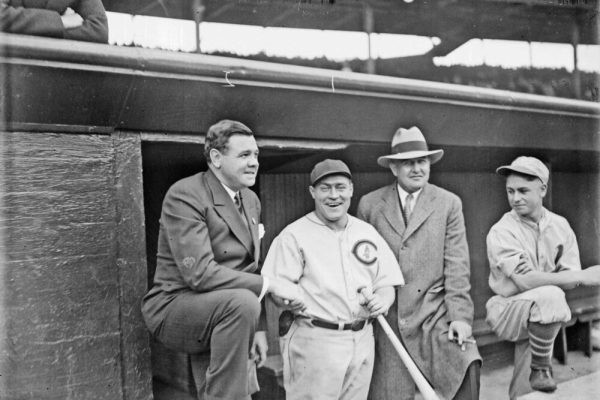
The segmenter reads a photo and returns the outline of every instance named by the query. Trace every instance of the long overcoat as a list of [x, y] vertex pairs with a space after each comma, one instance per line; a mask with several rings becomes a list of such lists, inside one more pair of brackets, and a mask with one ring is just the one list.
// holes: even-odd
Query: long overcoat
[[[397, 257], [407, 285], [397, 288], [396, 300], [387, 317], [392, 327], [401, 338], [411, 356], [439, 394], [448, 399], [452, 399], [464, 378], [467, 368], [473, 361], [481, 359], [476, 345], [469, 344], [464, 352], [454, 343], [448, 341], [448, 326], [451, 321], [458, 320], [473, 324], [473, 305], [470, 295], [470, 270], [469, 255], [461, 201], [457, 196], [432, 184], [426, 184], [418, 198], [407, 226], [403, 221], [396, 183], [364, 195], [359, 202], [358, 217], [372, 224], [384, 238]], [[395, 350], [381, 329], [376, 329], [376, 357], [370, 395], [372, 400], [382, 400], [395, 398], [410, 399], [414, 397], [414, 385]]]

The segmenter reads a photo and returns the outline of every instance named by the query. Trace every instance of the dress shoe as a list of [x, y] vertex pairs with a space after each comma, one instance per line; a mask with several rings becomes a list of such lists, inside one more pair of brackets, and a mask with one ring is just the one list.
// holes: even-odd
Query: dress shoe
[[529, 379], [530, 384], [532, 389], [539, 391], [546, 392], [551, 392], [555, 391], [557, 387], [556, 383], [553, 378], [552, 373], [551, 367], [543, 368], [535, 368], [531, 367], [531, 373]]

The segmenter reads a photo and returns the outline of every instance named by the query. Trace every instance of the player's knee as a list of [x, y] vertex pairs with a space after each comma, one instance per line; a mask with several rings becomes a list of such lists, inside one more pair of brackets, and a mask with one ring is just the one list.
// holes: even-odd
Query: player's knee
[[237, 290], [232, 290], [229, 300], [229, 307], [231, 311], [236, 317], [252, 322], [258, 319], [261, 311], [260, 302], [259, 304], [258, 298], [254, 293], [249, 290], [243, 289], [239, 289]]
[[556, 300], [561, 299], [566, 301], [565, 295], [564, 291], [560, 288], [556, 286], [550, 285], [545, 286], [541, 286], [535, 289], [538, 291], [538, 296], [544, 297], [544, 298]]

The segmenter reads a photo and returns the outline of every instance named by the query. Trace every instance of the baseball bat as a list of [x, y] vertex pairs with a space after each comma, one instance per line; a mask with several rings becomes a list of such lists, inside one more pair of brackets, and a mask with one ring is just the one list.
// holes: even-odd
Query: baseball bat
[[[379, 315], [376, 319], [397, 352], [419, 390], [424, 400], [441, 400], [438, 396], [407, 351], [396, 335], [383, 315]], [[371, 292], [369, 288], [361, 288], [358, 292], [364, 295], [363, 290], [370, 294]]]

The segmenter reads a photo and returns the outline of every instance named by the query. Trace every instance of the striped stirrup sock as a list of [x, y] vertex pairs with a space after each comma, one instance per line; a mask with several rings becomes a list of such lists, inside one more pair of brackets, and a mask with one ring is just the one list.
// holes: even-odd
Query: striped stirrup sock
[[531, 368], [546, 368], [551, 366], [551, 361], [554, 341], [556, 336], [560, 329], [561, 325], [559, 322], [547, 324], [543, 324], [535, 322], [529, 322], [528, 327], [529, 339], [532, 355]]

